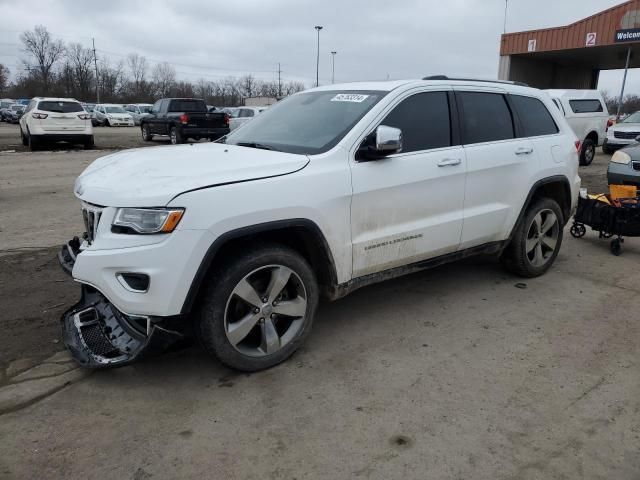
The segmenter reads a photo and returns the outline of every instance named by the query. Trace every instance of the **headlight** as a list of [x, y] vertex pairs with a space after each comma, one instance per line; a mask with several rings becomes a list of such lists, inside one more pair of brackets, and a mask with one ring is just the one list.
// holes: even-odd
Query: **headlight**
[[629, 164], [631, 160], [631, 157], [626, 153], [622, 151], [618, 151], [613, 154], [613, 155], [611, 159], [611, 162], [621, 164]]
[[121, 227], [126, 229], [130, 229], [140, 234], [169, 233], [175, 229], [180, 221], [184, 213], [184, 209], [157, 209], [135, 208], [121, 208], [117, 210], [113, 225], [115, 227]]

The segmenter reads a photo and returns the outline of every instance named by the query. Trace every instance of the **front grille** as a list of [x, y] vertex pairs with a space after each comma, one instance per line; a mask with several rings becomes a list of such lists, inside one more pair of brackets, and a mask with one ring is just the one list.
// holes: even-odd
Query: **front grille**
[[640, 135], [640, 132], [634, 132], [618, 131], [614, 131], [614, 137], [620, 139], [634, 139], [638, 136]]
[[96, 236], [99, 224], [103, 209], [103, 207], [82, 202], [82, 211], [83, 219], [86, 231], [86, 239], [89, 244], [92, 244]]

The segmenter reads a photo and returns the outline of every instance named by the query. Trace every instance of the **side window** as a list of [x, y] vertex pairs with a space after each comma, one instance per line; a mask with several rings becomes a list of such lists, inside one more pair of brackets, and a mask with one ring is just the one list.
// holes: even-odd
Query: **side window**
[[564, 117], [566, 114], [564, 108], [560, 100], [555, 98], [553, 99], [552, 99], [554, 103], [558, 109], [563, 115]]
[[536, 98], [517, 95], [512, 95], [511, 99], [516, 110], [524, 131], [524, 136], [529, 137], [547, 135], [551, 135], [559, 132], [558, 127], [544, 104]]
[[391, 111], [380, 124], [401, 129], [403, 136], [403, 153], [451, 146], [451, 137], [449, 104], [446, 92], [426, 92], [416, 94], [404, 100]]
[[470, 144], [496, 141], [514, 138], [514, 127], [512, 115], [505, 98], [502, 94], [479, 92], [460, 92], [456, 94], [462, 106], [463, 112], [463, 144]]
[[161, 103], [161, 100], [157, 100], [152, 107], [152, 113], [156, 113], [159, 112]]
[[597, 98], [592, 100], [570, 100], [569, 103], [573, 112], [578, 114], [579, 113], [590, 113], [603, 112], [603, 107], [601, 102]]

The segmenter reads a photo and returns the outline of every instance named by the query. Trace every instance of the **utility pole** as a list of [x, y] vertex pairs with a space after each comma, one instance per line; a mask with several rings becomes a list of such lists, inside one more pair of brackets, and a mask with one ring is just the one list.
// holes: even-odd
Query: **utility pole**
[[505, 7], [504, 18], [504, 22], [503, 33], [507, 34], [506, 33], [507, 13], [508, 5], [508, 0], [505, 0]]
[[622, 106], [624, 93], [629, 65], [630, 61], [631, 53], [631, 47], [629, 46], [628, 48], [626, 62], [623, 79], [620, 95], [618, 102], [618, 105], [616, 117], [616, 122], [619, 121], [621, 113]]
[[282, 92], [281, 75], [281, 65], [279, 61], [278, 66], [278, 98], [279, 100], [282, 96]]
[[335, 56], [337, 53], [337, 51], [331, 51], [332, 59], [332, 82], [330, 83], [334, 84], [335, 82]]
[[96, 39], [92, 38], [93, 47], [94, 61], [95, 72], [96, 90], [96, 97], [98, 105], [100, 103], [99, 88], [99, 81], [98, 72], [97, 61], [95, 45], [95, 40]]
[[321, 29], [322, 31], [323, 27], [323, 26], [316, 25], [314, 28], [317, 30], [317, 50], [316, 81], [316, 87], [320, 86], [319, 85], [319, 57], [320, 59], [319, 52], [320, 31]]

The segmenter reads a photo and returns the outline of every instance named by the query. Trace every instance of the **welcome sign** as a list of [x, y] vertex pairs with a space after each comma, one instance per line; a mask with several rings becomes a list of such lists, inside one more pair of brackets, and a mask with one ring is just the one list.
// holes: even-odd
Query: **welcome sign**
[[617, 30], [614, 37], [614, 42], [617, 43], [636, 41], [640, 41], [640, 28], [633, 28], [629, 29]]

